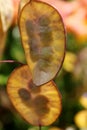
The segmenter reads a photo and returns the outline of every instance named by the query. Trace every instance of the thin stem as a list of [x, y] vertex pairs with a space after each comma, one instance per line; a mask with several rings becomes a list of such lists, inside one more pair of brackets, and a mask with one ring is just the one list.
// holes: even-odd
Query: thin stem
[[0, 60], [0, 63], [17, 63], [23, 65], [23, 63], [19, 62], [20, 61], [10, 60]]
[[39, 130], [41, 130], [41, 125], [39, 125]]

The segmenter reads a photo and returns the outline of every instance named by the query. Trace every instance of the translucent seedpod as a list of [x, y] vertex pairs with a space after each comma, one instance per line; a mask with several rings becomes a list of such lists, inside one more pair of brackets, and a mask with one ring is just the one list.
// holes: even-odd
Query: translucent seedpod
[[7, 0], [3, 1], [5, 0], [0, 0], [0, 28], [2, 23], [2, 26], [3, 32], [6, 32], [12, 23], [13, 19], [14, 15], [13, 17], [14, 13], [14, 10], [13, 5], [11, 0]]
[[31, 75], [29, 71], [28, 65], [23, 65], [23, 66], [16, 69], [12, 72], [8, 80], [7, 85], [7, 91], [11, 101], [12, 102], [14, 106], [25, 120], [33, 125], [38, 126], [45, 126], [49, 125], [55, 121], [59, 116], [61, 112], [61, 97], [59, 91], [53, 81], [48, 82], [48, 83], [43, 85], [39, 87], [35, 87], [37, 86], [32, 82]]
[[19, 6], [19, 10], [18, 12], [20, 15], [20, 13], [22, 9], [30, 0], [20, 0]]
[[43, 2], [32, 0], [26, 4], [22, 9], [19, 18], [19, 27], [21, 35], [21, 37], [25, 53], [27, 62], [30, 68], [32, 74], [32, 78], [35, 85], [39, 86], [43, 84], [48, 82], [53, 79], [60, 69], [62, 65], [65, 53], [65, 31], [63, 22], [61, 17], [57, 10], [55, 8], [48, 4]]
[[13, 7], [12, 0], [7, 0], [3, 1], [5, 0], [0, 0], [0, 61], [2, 58], [5, 47], [7, 32], [7, 31], [11, 25], [13, 20], [14, 14], [14, 8]]

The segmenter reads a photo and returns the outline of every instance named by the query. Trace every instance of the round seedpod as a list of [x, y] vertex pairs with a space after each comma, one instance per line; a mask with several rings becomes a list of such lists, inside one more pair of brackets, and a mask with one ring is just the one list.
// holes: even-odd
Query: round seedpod
[[54, 78], [59, 71], [62, 65], [64, 59], [65, 51], [65, 31], [63, 22], [61, 17], [59, 13], [55, 8], [48, 4], [43, 2], [32, 0], [26, 4], [22, 9], [20, 13], [19, 20], [19, 26], [22, 42], [24, 48], [26, 59], [31, 71], [33, 81], [36, 86], [39, 86], [48, 82]]
[[18, 12], [20, 15], [21, 9], [30, 1], [28, 0], [20, 0], [19, 4], [19, 8]]
[[59, 92], [56, 86], [53, 81], [48, 82], [48, 83], [43, 85], [39, 87], [36, 86], [33, 82], [31, 78], [31, 74], [29, 70], [28, 65], [24, 65], [14, 70], [11, 74], [8, 80], [7, 85], [7, 90], [9, 97], [11, 101], [14, 106], [25, 120], [33, 125], [38, 126], [44, 126], [49, 125], [55, 121], [59, 116], [61, 112], [61, 97]]

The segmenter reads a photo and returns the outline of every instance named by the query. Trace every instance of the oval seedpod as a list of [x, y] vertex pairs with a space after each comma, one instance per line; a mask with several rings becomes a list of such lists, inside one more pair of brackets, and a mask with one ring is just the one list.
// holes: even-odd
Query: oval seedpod
[[19, 5], [19, 11], [18, 11], [20, 15], [21, 9], [31, 0], [20, 0]]
[[[6, 35], [8, 34], [6, 32], [3, 32], [3, 30], [1, 29], [1, 27], [0, 27], [0, 60], [2, 59], [3, 53], [5, 48], [5, 43], [6, 43]], [[1, 24], [1, 22], [0, 23]], [[1, 25], [0, 26], [1, 26]]]
[[44, 126], [48, 125], [52, 123], [59, 117], [61, 110], [61, 98], [60, 94], [55, 85], [52, 81], [46, 84], [39, 87], [35, 87], [37, 86], [32, 82], [31, 75], [29, 71], [28, 65], [24, 65], [24, 66], [18, 68], [13, 71], [10, 76], [7, 83], [7, 91], [10, 99], [14, 106], [25, 120], [33, 125], [40, 126]]
[[[12, 0], [7, 0], [3, 1], [5, 0], [0, 0], [0, 23], [1, 24], [2, 24], [2, 26], [2, 27], [3, 32], [6, 32], [11, 25], [13, 20], [14, 14], [14, 10]], [[0, 25], [0, 28], [1, 26], [1, 25]]]
[[61, 17], [57, 10], [55, 8], [48, 4], [43, 2], [31, 0], [31, 1], [27, 3], [21, 11], [19, 19], [19, 27], [21, 35], [21, 37], [25, 53], [27, 62], [30, 68], [32, 74], [32, 78], [35, 85], [39, 86], [52, 80], [60, 69], [63, 62], [64, 57], [65, 53], [65, 31], [63, 22]]
[[13, 7], [12, 0], [7, 0], [3, 1], [5, 0], [0, 0], [0, 59], [1, 61], [2, 57], [5, 47], [6, 41], [7, 31], [11, 25], [13, 20], [14, 11]]

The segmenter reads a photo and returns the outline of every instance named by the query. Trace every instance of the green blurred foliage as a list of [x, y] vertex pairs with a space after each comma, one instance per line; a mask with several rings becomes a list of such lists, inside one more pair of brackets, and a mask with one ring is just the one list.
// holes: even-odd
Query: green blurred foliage
[[[11, 27], [8, 31], [7, 39], [5, 49], [2, 60], [13, 60], [18, 61], [23, 63], [27, 63], [25, 61], [25, 57], [23, 48], [21, 44], [21, 41], [18, 29], [17, 27], [12, 28], [14, 27]], [[4, 63], [0, 64], [0, 84], [5, 85], [9, 74], [11, 73], [13, 69], [19, 65], [20, 64], [15, 63], [9, 64], [11, 63]], [[14, 31], [15, 30], [17, 31]]]

